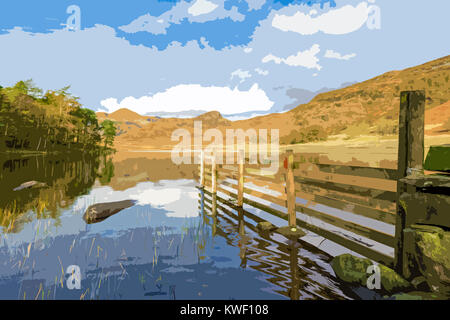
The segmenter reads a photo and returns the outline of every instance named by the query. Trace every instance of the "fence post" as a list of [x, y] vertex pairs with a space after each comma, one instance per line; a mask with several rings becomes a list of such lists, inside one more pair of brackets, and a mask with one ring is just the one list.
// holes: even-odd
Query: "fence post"
[[287, 156], [285, 160], [285, 168], [287, 169], [286, 180], [287, 207], [289, 223], [290, 228], [296, 228], [297, 223], [296, 220], [296, 201], [295, 190], [294, 175], [293, 171], [294, 163], [294, 156], [292, 150], [287, 150]]
[[211, 178], [212, 184], [211, 190], [212, 189], [212, 213], [215, 217], [217, 210], [217, 168], [216, 163], [215, 152], [212, 158]]
[[[398, 180], [408, 175], [415, 175], [423, 173], [424, 145], [424, 128], [425, 106], [425, 90], [420, 90], [416, 91], [401, 91], [400, 98], [399, 126], [398, 157]], [[395, 237], [396, 241], [395, 252], [395, 270], [401, 274], [403, 273], [403, 254], [404, 242], [403, 231], [405, 227], [405, 211], [399, 199], [402, 193], [407, 191], [404, 183], [397, 182], [396, 215], [396, 226]]]
[[204, 154], [204, 150], [201, 150], [200, 168], [200, 184], [202, 188], [204, 187], [205, 183], [205, 167], [204, 169], [205, 163]]
[[245, 155], [243, 150], [240, 150], [238, 157], [239, 170], [238, 177], [238, 193], [237, 204], [239, 207], [243, 207], [244, 191], [244, 169]]

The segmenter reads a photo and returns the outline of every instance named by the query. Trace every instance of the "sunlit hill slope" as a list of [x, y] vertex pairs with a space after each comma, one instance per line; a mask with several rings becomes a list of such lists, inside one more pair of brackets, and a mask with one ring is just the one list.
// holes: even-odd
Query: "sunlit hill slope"
[[117, 122], [119, 129], [116, 145], [116, 149], [140, 149], [167, 148], [177, 143], [171, 141], [171, 135], [174, 130], [182, 128], [193, 132], [194, 121], [202, 120], [204, 130], [212, 127], [223, 131], [227, 129], [279, 129], [281, 144], [296, 144], [326, 140], [339, 134], [346, 139], [356, 138], [362, 135], [385, 136], [393, 136], [397, 134], [400, 92], [406, 90], [426, 90], [426, 135], [450, 135], [450, 55], [427, 63], [400, 71], [391, 71], [369, 80], [337, 90], [320, 94], [307, 104], [300, 105], [286, 113], [265, 115], [246, 120], [230, 121], [224, 118], [217, 112], [210, 112], [196, 118], [188, 119], [146, 117], [126, 109], [122, 109], [110, 114], [98, 113], [100, 120], [109, 119]]

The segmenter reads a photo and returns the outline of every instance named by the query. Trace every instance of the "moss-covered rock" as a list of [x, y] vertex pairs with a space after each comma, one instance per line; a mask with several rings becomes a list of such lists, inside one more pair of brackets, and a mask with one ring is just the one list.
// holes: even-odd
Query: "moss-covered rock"
[[[337, 277], [346, 282], [357, 285], [367, 286], [367, 279], [374, 273], [368, 272], [369, 267], [375, 264], [369, 259], [356, 257], [349, 254], [342, 254], [344, 255], [337, 256], [332, 260], [331, 265]], [[380, 278], [381, 286], [380, 291], [389, 293], [393, 293], [401, 291], [407, 291], [412, 289], [412, 285], [393, 270], [383, 265], [378, 265], [380, 272]]]
[[435, 291], [450, 297], [450, 232], [446, 232], [442, 228], [431, 226], [412, 225], [410, 229], [411, 229], [415, 237], [416, 250], [413, 254], [421, 273], [426, 279], [431, 288]]
[[335, 257], [332, 261], [331, 265], [337, 277], [342, 280], [346, 282], [354, 284], [358, 284], [365, 287], [367, 283], [367, 279], [370, 275], [366, 272], [369, 266], [373, 265], [372, 260], [368, 259], [359, 258], [349, 254], [344, 254]]
[[395, 292], [408, 290], [412, 289], [412, 285], [393, 270], [383, 265], [379, 265], [380, 269], [381, 279], [381, 285], [383, 290], [389, 292]]

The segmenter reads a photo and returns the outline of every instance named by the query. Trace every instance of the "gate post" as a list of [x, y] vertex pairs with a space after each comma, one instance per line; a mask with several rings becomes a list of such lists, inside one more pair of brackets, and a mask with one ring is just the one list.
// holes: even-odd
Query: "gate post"
[[[415, 91], [405, 91], [401, 92], [400, 97], [399, 126], [398, 153], [398, 174], [397, 179], [401, 179], [406, 176], [417, 175], [423, 173], [424, 149], [424, 135], [425, 93], [424, 89]], [[397, 184], [396, 210], [396, 226], [395, 237], [396, 241], [395, 252], [395, 269], [398, 273], [403, 274], [403, 255], [404, 241], [403, 230], [405, 227], [405, 211], [400, 200], [401, 193], [408, 191], [406, 185], [398, 181]]]
[[216, 154], [214, 151], [214, 155], [212, 158], [211, 174], [212, 188], [212, 212], [213, 216], [215, 216], [217, 212], [217, 169], [216, 158]]
[[296, 205], [295, 186], [293, 169], [294, 165], [294, 156], [292, 150], [287, 150], [287, 157], [285, 161], [285, 165], [287, 165], [286, 183], [287, 203], [287, 208], [289, 223], [290, 228], [296, 228], [297, 224], [296, 215]]
[[203, 188], [205, 184], [205, 165], [204, 150], [201, 150], [200, 168], [200, 186]]
[[245, 154], [244, 150], [240, 150], [239, 152], [238, 159], [238, 164], [239, 168], [238, 175], [238, 189], [237, 206], [242, 207], [243, 207], [244, 191], [244, 170]]

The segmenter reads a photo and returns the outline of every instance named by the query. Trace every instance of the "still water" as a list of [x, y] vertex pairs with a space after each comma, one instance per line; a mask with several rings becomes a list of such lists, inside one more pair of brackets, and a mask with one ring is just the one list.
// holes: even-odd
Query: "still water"
[[[204, 196], [196, 187], [196, 166], [179, 167], [158, 155], [130, 153], [96, 157], [77, 154], [61, 156], [0, 156], [0, 299], [142, 299], [146, 300], [165, 299], [348, 299], [355, 298], [353, 291], [335, 278], [329, 263], [332, 257], [305, 243], [292, 243], [278, 234], [259, 234], [253, 226], [219, 210], [217, 217], [212, 217], [200, 200]], [[136, 204], [99, 223], [87, 224], [82, 218], [89, 205], [133, 199]], [[70, 265], [79, 267], [81, 284], [79, 289], [68, 286]], [[40, 182], [32, 188], [17, 190], [18, 186], [27, 181]]]

